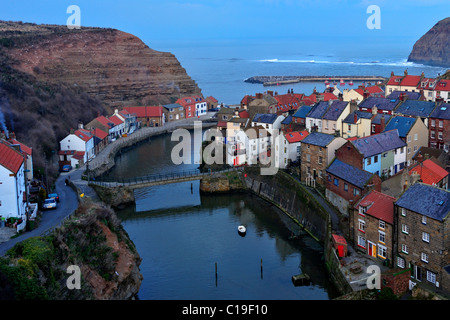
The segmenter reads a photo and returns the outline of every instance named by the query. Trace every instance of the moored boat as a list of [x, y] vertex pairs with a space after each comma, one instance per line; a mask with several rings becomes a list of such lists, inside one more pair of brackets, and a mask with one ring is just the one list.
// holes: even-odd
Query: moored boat
[[246, 227], [244, 225], [240, 225], [239, 227], [238, 225], [238, 232], [241, 234], [245, 234], [246, 232]]

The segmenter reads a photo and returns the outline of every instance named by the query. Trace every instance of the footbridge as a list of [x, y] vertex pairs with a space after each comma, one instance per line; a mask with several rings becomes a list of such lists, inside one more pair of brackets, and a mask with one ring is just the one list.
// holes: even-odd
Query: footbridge
[[162, 174], [155, 174], [122, 179], [117, 179], [97, 178], [89, 181], [89, 184], [92, 184], [110, 188], [123, 187], [127, 187], [131, 189], [135, 189], [152, 186], [169, 184], [188, 181], [200, 180], [205, 177], [218, 173], [232, 172], [240, 169], [233, 167], [220, 170], [210, 170], [202, 172], [198, 169]]

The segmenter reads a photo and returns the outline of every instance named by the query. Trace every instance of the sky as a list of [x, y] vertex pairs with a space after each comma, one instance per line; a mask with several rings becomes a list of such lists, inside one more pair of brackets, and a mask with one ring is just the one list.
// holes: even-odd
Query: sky
[[[71, 13], [67, 13], [67, 8], [71, 5], [77, 5], [80, 9], [81, 26], [110, 27], [134, 34], [147, 43], [154, 41], [181, 42], [210, 41], [232, 41], [288, 39], [315, 39], [320, 38], [326, 41], [337, 41], [349, 39], [361, 39], [362, 42], [393, 41], [404, 39], [411, 41], [417, 40], [435, 24], [450, 12], [450, 0], [355, 0], [188, 0], [129, 0], [125, 1], [105, 0], [0, 0], [0, 20], [6, 20], [48, 24], [58, 24], [65, 25]], [[369, 29], [366, 22], [374, 12], [367, 13], [367, 9], [371, 4], [380, 8], [380, 29]]]

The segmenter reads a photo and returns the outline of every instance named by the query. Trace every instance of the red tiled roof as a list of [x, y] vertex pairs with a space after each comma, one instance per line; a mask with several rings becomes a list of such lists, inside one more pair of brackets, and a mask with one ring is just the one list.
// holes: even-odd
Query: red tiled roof
[[417, 87], [417, 86], [420, 82], [421, 76], [413, 75], [405, 75], [407, 76], [403, 77], [402, 81], [400, 82], [400, 86], [410, 86]]
[[357, 209], [359, 206], [368, 207], [366, 213], [365, 213], [389, 223], [393, 225], [394, 213], [394, 203], [396, 200], [396, 198], [390, 196], [382, 193], [375, 190], [373, 190], [363, 198], [361, 200], [357, 205]]
[[127, 107], [123, 109], [129, 112], [129, 113], [134, 114], [139, 118], [154, 117], [158, 117], [162, 116], [163, 112], [163, 107], [161, 106], [138, 106], [134, 107]]
[[206, 99], [215, 103], [218, 103], [218, 100], [212, 96], [207, 97]]
[[19, 144], [22, 151], [28, 155], [32, 155], [32, 148], [27, 146], [24, 144], [20, 142], [15, 139], [10, 139], [9, 142], [13, 144]]
[[74, 156], [73, 154], [73, 158], [78, 160], [82, 160], [84, 157], [85, 152], [83, 151], [75, 151]]
[[449, 173], [444, 169], [431, 160], [427, 159], [410, 170], [409, 174], [411, 175], [414, 172], [420, 175], [422, 181], [426, 184], [431, 185], [436, 184], [446, 177]]
[[250, 116], [247, 110], [241, 110], [243, 111], [239, 111], [239, 117], [242, 118], [249, 118]]
[[123, 120], [118, 117], [119, 116], [114, 115], [108, 118], [110, 122], [111, 122], [115, 125], [119, 125], [123, 123]]
[[225, 127], [226, 129], [227, 125], [227, 122], [225, 121], [218, 121], [217, 127]]
[[86, 142], [90, 140], [92, 137], [89, 131], [85, 129], [79, 129], [74, 132], [74, 134], [78, 137], [82, 139], [82, 140]]
[[107, 133], [102, 130], [98, 128], [95, 128], [93, 131], [94, 136], [95, 136], [102, 140], [105, 139], [108, 135], [108, 133]]
[[324, 92], [326, 93], [321, 93], [319, 94], [324, 96], [324, 101], [335, 100], [339, 99], [338, 98], [338, 97], [334, 95], [335, 94], [328, 92]]
[[[418, 89], [429, 90], [433, 90], [434, 88], [434, 86], [432, 87], [429, 85], [436, 81], [436, 79], [434, 78], [424, 78], [418, 83], [417, 88]], [[426, 85], [422, 87], [422, 83], [425, 83]]]
[[285, 136], [286, 140], [290, 143], [300, 142], [301, 141], [309, 134], [308, 131], [304, 130], [305, 131], [298, 131], [286, 133]]
[[393, 77], [392, 75], [386, 84], [387, 85], [400, 85], [401, 81], [401, 79], [404, 77], [400, 76], [397, 76], [393, 75]]
[[347, 243], [344, 237], [340, 235], [334, 234], [332, 234], [332, 236], [335, 242], [341, 244], [347, 244]]
[[[198, 96], [191, 96], [180, 98], [176, 101], [176, 103], [181, 105], [184, 107], [194, 104], [194, 105], [197, 103], [204, 102], [203, 98], [202, 97], [197, 95]], [[197, 99], [198, 101], [195, 100]]]
[[24, 156], [19, 152], [5, 143], [6, 142], [2, 141], [0, 143], [0, 165], [1, 165], [10, 171], [14, 173], [17, 173], [24, 161]]
[[436, 85], [434, 90], [439, 91], [450, 91], [450, 80], [441, 79]]
[[111, 128], [111, 124], [110, 126], [111, 121], [109, 120], [104, 116], [100, 116], [94, 119], [96, 120], [105, 126], [109, 128]]

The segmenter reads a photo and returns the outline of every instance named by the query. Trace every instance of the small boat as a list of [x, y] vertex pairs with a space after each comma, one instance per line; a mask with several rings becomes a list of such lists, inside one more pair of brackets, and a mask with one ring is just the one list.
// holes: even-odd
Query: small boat
[[306, 274], [301, 274], [293, 276], [292, 277], [292, 281], [295, 287], [296, 286], [308, 286], [311, 282], [311, 280], [308, 274], [304, 273]]
[[244, 225], [240, 225], [239, 227], [238, 225], [238, 230], [239, 234], [245, 234], [246, 232], [246, 227]]
[[345, 85], [345, 83], [343, 79], [340, 80], [340, 84], [341, 86]]
[[351, 79], [349, 82], [350, 87], [352, 84], [353, 86], [353, 81]]

